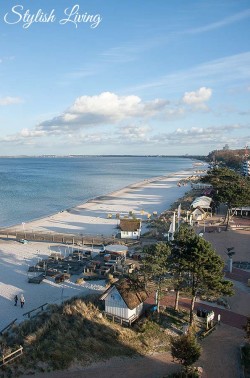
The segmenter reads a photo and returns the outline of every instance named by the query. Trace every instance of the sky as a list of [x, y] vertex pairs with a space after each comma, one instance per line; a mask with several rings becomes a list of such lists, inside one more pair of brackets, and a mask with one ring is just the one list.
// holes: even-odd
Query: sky
[[228, 144], [231, 149], [243, 148], [250, 143], [250, 0], [58, 0], [0, 0], [0, 156], [15, 155], [103, 155], [108, 154], [163, 155], [205, 155]]

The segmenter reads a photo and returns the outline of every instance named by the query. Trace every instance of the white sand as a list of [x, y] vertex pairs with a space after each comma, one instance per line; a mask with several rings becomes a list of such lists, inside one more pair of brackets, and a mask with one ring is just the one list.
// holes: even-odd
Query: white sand
[[[64, 300], [73, 296], [97, 292], [101, 293], [105, 287], [105, 281], [86, 282], [81, 285], [74, 284], [78, 276], [73, 276], [72, 282], [68, 281], [60, 284], [55, 283], [53, 278], [49, 279], [45, 279], [41, 284], [34, 284], [28, 283], [28, 276], [34, 276], [38, 273], [28, 273], [28, 267], [36, 264], [38, 260], [50, 255], [53, 250], [68, 255], [71, 250], [68, 246], [56, 243], [52, 244], [37, 242], [30, 242], [24, 245], [16, 241], [6, 241], [0, 240], [0, 331], [13, 320], [17, 318], [17, 322], [22, 321], [28, 317], [23, 314], [45, 303], [54, 303], [59, 304]], [[17, 294], [19, 299], [22, 292], [26, 301], [22, 310], [19, 302], [17, 307], [14, 306], [14, 295]]]
[[[159, 214], [168, 208], [176, 200], [182, 196], [190, 189], [189, 185], [177, 187], [178, 182], [192, 175], [194, 171], [190, 170], [188, 171], [181, 171], [166, 177], [160, 177], [134, 184], [117, 191], [110, 194], [99, 197], [69, 210], [63, 211], [51, 216], [29, 222], [24, 225], [16, 225], [10, 229], [17, 231], [39, 231], [61, 233], [68, 233], [80, 235], [99, 235], [110, 236], [118, 234], [116, 214], [120, 214], [120, 217], [128, 216], [130, 211], [142, 219], [147, 219], [148, 214], [155, 212]], [[112, 214], [112, 218], [108, 219], [108, 214]]]

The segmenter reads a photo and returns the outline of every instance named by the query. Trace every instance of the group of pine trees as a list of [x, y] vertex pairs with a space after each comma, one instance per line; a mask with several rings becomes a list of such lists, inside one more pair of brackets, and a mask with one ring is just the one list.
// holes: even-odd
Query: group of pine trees
[[233, 295], [232, 284], [230, 281], [224, 279], [224, 262], [217, 254], [210, 243], [195, 233], [195, 232], [189, 225], [182, 225], [175, 234], [174, 240], [168, 243], [159, 243], [143, 248], [146, 254], [141, 272], [144, 274], [145, 284], [154, 281], [156, 285], [158, 294], [157, 297], [157, 306], [159, 307], [162, 289], [168, 287], [175, 290], [175, 310], [178, 310], [179, 300], [180, 291], [187, 293], [191, 296], [191, 300], [189, 312], [189, 320], [191, 325], [193, 321], [194, 309], [195, 302], [198, 296], [210, 296]]

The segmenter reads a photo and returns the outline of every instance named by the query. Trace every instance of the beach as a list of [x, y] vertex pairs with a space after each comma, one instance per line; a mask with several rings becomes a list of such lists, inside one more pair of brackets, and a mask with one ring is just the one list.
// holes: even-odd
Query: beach
[[[178, 186], [179, 182], [193, 175], [193, 170], [184, 170], [166, 177], [161, 176], [130, 185], [120, 190], [91, 200], [74, 208], [62, 211], [51, 216], [14, 226], [9, 230], [20, 231], [31, 231], [53, 233], [112, 236], [118, 232], [116, 214], [120, 213], [120, 217], [128, 216], [130, 212], [144, 220], [148, 219], [148, 214], [155, 212], [160, 213], [170, 207], [170, 205], [190, 189], [190, 185]], [[64, 300], [73, 296], [99, 292], [100, 294], [105, 288], [105, 283], [99, 281], [90, 283], [86, 282], [80, 285], [75, 283], [77, 276], [72, 276], [71, 280], [57, 285], [52, 278], [45, 279], [40, 285], [28, 283], [28, 268], [34, 265], [40, 260], [49, 256], [53, 252], [59, 252], [66, 257], [73, 251], [73, 246], [69, 246], [62, 243], [51, 243], [30, 241], [26, 244], [22, 244], [16, 240], [0, 239], [0, 330], [16, 318], [18, 323], [28, 317], [24, 314], [46, 303], [54, 303], [59, 304]], [[24, 308], [14, 306], [14, 295], [20, 296], [22, 292], [26, 300]], [[108, 218], [108, 214], [112, 214], [112, 218]]]
[[[105, 236], [115, 236], [118, 232], [117, 225], [119, 221], [117, 215], [121, 218], [127, 217], [131, 214], [144, 220], [148, 219], [149, 215], [159, 214], [170, 207], [172, 203], [185, 194], [190, 188], [190, 184], [178, 186], [179, 181], [187, 179], [195, 174], [195, 168], [188, 170], [183, 170], [167, 176], [162, 176], [144, 180], [141, 182], [133, 184], [109, 194], [95, 198], [71, 209], [65, 209], [60, 212], [53, 215], [21, 224], [4, 229], [16, 232], [40, 232], [82, 235]], [[142, 224], [142, 234], [145, 230], [145, 224]]]

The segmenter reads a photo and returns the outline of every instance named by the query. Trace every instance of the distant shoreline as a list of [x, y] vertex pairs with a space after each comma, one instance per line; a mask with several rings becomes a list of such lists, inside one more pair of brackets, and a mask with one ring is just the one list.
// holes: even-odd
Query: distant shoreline
[[110, 154], [102, 155], [103, 154], [97, 155], [81, 155], [77, 154], [77, 155], [72, 154], [66, 155], [54, 155], [48, 154], [50, 155], [12, 155], [0, 156], [0, 158], [12, 158], [16, 159], [23, 158], [73, 158], [94, 157], [136, 157], [154, 157], [158, 158], [161, 157], [166, 158], [164, 157], [170, 158], [168, 157], [179, 158], [185, 158], [195, 160], [195, 159], [205, 161], [207, 156], [197, 155], [145, 155], [119, 155], [121, 154], [115, 155]]

